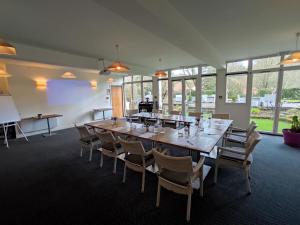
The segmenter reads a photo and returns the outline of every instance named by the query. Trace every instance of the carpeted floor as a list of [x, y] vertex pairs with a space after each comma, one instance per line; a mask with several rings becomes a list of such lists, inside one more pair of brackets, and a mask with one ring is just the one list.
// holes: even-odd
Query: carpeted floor
[[[75, 225], [118, 224], [139, 225], [150, 224], [177, 225], [186, 224], [185, 218], [186, 208], [186, 197], [163, 190], [160, 208], [155, 207], [157, 180], [155, 174], [147, 173], [145, 194], [140, 194], [141, 175], [129, 171], [126, 184], [122, 184], [123, 163], [119, 161], [117, 175], [112, 175], [112, 160], [106, 158], [103, 169], [99, 169], [99, 154], [94, 154], [92, 163], [88, 163], [88, 152], [85, 152], [83, 159], [79, 157], [79, 145], [77, 132], [73, 129], [67, 129], [59, 132], [57, 136], [43, 138], [39, 135], [30, 137], [30, 143], [26, 143], [21, 139], [10, 142], [12, 147], [8, 150], [0, 145], [0, 224], [6, 225], [13, 224], [23, 225], [27, 224], [52, 225]], [[245, 185], [243, 171], [229, 168], [220, 169], [218, 184], [213, 186], [213, 172], [212, 170], [205, 181], [204, 197], [200, 198], [198, 193], [194, 193], [192, 200], [191, 224], [206, 224], [211, 225], [220, 224], [241, 225], [245, 224], [254, 225], [264, 224], [281, 225], [286, 225], [300, 224], [300, 150], [291, 148], [283, 144], [281, 137], [264, 136], [263, 140], [256, 149], [254, 156], [254, 164], [252, 170], [252, 195], [245, 196]]]

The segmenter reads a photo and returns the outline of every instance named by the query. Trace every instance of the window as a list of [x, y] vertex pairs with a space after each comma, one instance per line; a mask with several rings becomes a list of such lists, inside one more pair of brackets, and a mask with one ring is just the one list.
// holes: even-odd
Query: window
[[189, 76], [194, 75], [198, 75], [198, 67], [189, 67], [185, 68], [175, 69], [171, 71], [171, 77]]
[[128, 84], [124, 84], [124, 91], [125, 105], [125, 109], [128, 110], [130, 109], [130, 107], [132, 100], [132, 84], [130, 83]]
[[204, 76], [202, 77], [201, 98], [201, 110], [204, 115], [210, 115], [213, 113], [214, 113], [215, 108], [216, 94], [216, 76]]
[[246, 103], [247, 83], [247, 74], [239, 74], [237, 75], [227, 75], [226, 78], [226, 103]]
[[203, 66], [202, 69], [202, 75], [212, 74], [216, 74], [216, 68], [211, 66]]
[[132, 102], [132, 106], [134, 109], [138, 109], [138, 105], [141, 101], [142, 100], [141, 91], [141, 83], [139, 82], [137, 83], [132, 83], [133, 87], [133, 93], [132, 97], [133, 101]]
[[[287, 64], [284, 65], [284, 67], [291, 67], [296, 66], [300, 66], [300, 62], [297, 63]], [[284, 58], [285, 59], [290, 55], [285, 55]]]
[[291, 126], [292, 117], [297, 115], [299, 119], [300, 117], [300, 81], [299, 83], [300, 77], [300, 70], [291, 70], [289, 71], [285, 71], [283, 77], [283, 82], [281, 94], [280, 109], [279, 121], [278, 128], [278, 133], [281, 133], [283, 128], [290, 128]]
[[152, 81], [153, 77], [152, 79], [152, 76], [143, 76], [143, 81]]
[[185, 105], [186, 115], [188, 115], [188, 112], [192, 112], [197, 111], [196, 108], [196, 79], [188, 79], [190, 80], [185, 80]]
[[139, 75], [133, 75], [133, 81], [141, 81], [141, 77], [143, 76]]
[[252, 63], [253, 63], [252, 68], [254, 70], [268, 69], [273, 68], [279, 68], [280, 64], [280, 56], [273, 56], [275, 57], [270, 57], [258, 59], [254, 59]]
[[158, 83], [159, 100], [159, 109], [163, 111], [161, 112], [165, 112], [168, 111], [168, 80], [159, 80]]
[[182, 82], [181, 80], [179, 81], [172, 81], [172, 98], [173, 110], [176, 111], [182, 111]]
[[153, 101], [152, 86], [152, 82], [143, 82], [143, 100], [146, 101], [148, 97], [149, 102], [150, 101]]
[[251, 121], [256, 122], [259, 131], [266, 131], [271, 132], [273, 131], [275, 111], [276, 105], [276, 94], [277, 88], [278, 72], [267, 72], [263, 73], [254, 73], [253, 76], [252, 94], [251, 105]]
[[124, 78], [124, 82], [132, 82], [132, 76], [125, 76]]
[[244, 61], [239, 61], [235, 62], [227, 63], [227, 73], [232, 73], [241, 72], [248, 71], [248, 62], [250, 61], [246, 60], [242, 60]]

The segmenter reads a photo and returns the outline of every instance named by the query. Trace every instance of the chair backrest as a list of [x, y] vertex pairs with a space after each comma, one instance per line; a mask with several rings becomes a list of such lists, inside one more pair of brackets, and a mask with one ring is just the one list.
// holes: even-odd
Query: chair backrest
[[96, 134], [99, 139], [101, 143], [102, 148], [113, 151], [115, 150], [116, 139], [112, 133], [113, 132], [107, 131], [106, 132], [96, 133]]
[[189, 116], [193, 116], [199, 118], [201, 117], [201, 112], [189, 112], [188, 114]]
[[80, 135], [80, 138], [84, 138], [90, 136], [91, 135], [88, 130], [86, 126], [79, 126], [75, 125], [75, 126], [78, 131]]
[[171, 113], [169, 114], [174, 115], [180, 115], [181, 111], [177, 111], [173, 110], [169, 112]]
[[251, 135], [249, 137], [245, 145], [246, 154], [245, 159], [246, 160], [247, 160], [249, 156], [254, 150], [256, 145], [261, 141], [262, 137], [262, 136], [259, 132], [255, 131], [253, 131]]
[[129, 109], [131, 110], [126, 110], [128, 116], [130, 117], [134, 114], [138, 113], [138, 109]]
[[159, 152], [156, 150], [154, 150], [153, 153], [155, 160], [159, 168], [159, 169], [161, 173], [161, 170], [165, 169], [176, 172], [192, 174], [193, 170], [192, 164], [192, 160], [191, 156], [177, 157], [169, 156]]
[[247, 138], [254, 132], [257, 127], [256, 123], [253, 121], [249, 124], [249, 125], [247, 129], [246, 130], [246, 134]]
[[219, 119], [230, 119], [230, 114], [226, 113], [215, 113], [217, 114], [212, 114], [212, 118]]
[[145, 150], [141, 141], [128, 141], [124, 140], [119, 137], [119, 140], [124, 152], [127, 154], [129, 153], [132, 154], [144, 156], [145, 154]]

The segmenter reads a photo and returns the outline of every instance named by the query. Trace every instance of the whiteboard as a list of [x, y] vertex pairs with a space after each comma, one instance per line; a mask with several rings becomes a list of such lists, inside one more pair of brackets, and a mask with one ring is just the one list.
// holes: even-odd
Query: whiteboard
[[12, 96], [0, 96], [0, 124], [8, 123], [11, 122], [15, 122], [20, 121], [20, 116], [17, 110], [14, 102]]

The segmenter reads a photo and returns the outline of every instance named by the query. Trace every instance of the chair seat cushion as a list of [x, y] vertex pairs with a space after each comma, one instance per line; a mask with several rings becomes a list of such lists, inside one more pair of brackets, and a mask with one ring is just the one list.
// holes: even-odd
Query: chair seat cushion
[[[239, 154], [239, 152], [241, 153], [245, 153], [245, 150], [242, 148], [237, 147], [233, 147], [232, 150], [236, 151], [237, 152], [222, 151], [221, 155], [220, 156], [221, 158], [232, 161], [243, 162], [245, 159], [245, 155], [243, 154]], [[248, 155], [247, 164], [251, 164], [253, 160], [252, 154]]]
[[[101, 145], [102, 148], [109, 151], [114, 151], [118, 150], [117, 151], [121, 148], [121, 144], [120, 143], [116, 143], [115, 145], [116, 146], [114, 147], [113, 143], [105, 143]], [[115, 147], [117, 148], [115, 150]]]
[[80, 141], [86, 144], [91, 144], [91, 141], [92, 143], [95, 142], [99, 141], [99, 137], [98, 139], [97, 135], [91, 135], [80, 139]]
[[[132, 163], [142, 166], [143, 165], [142, 156], [140, 155], [134, 154], [130, 154], [125, 156], [125, 160], [126, 160]], [[153, 162], [154, 164], [154, 158], [152, 154], [145, 156], [145, 160], [146, 166], [151, 165]]]
[[181, 172], [177, 172], [165, 169], [162, 169], [159, 176], [167, 180], [177, 184], [186, 186], [189, 182], [189, 174], [187, 173]]

